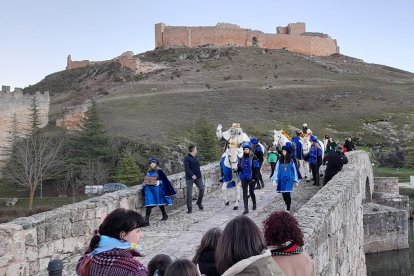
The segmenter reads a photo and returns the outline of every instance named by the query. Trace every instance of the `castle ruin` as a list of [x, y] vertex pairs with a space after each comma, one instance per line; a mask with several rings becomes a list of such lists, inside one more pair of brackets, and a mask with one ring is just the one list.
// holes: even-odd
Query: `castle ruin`
[[226, 23], [219, 23], [215, 26], [198, 27], [178, 26], [168, 26], [162, 22], [155, 25], [155, 48], [170, 47], [189, 47], [212, 46], [223, 47], [228, 46], [249, 47], [253, 47], [273, 49], [282, 49], [307, 55], [322, 56], [328, 56], [339, 52], [339, 48], [335, 39], [330, 38], [327, 34], [306, 32], [306, 28], [305, 23], [289, 23], [286, 27], [278, 26], [275, 34], [265, 33], [259, 31], [241, 28], [238, 25]]
[[8, 153], [11, 146], [11, 137], [13, 129], [15, 128], [18, 135], [23, 137], [27, 135], [31, 128], [31, 110], [33, 102], [35, 98], [39, 113], [40, 127], [46, 126], [48, 122], [48, 116], [50, 100], [49, 92], [41, 93], [37, 91], [34, 95], [24, 94], [22, 88], [15, 88], [14, 91], [10, 91], [10, 86], [2, 86], [0, 93], [0, 176], [1, 174], [1, 170], [4, 166], [5, 162], [8, 157]]

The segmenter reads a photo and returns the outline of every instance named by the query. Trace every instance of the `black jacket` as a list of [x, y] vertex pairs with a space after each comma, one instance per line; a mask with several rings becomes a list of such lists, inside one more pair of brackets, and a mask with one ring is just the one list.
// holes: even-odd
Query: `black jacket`
[[335, 152], [331, 152], [324, 158], [324, 162], [327, 162], [326, 174], [335, 174], [342, 170], [343, 165], [348, 163], [348, 160], [344, 153], [337, 151], [333, 151]]
[[198, 263], [201, 274], [203, 274], [209, 276], [218, 276], [220, 275], [217, 271], [215, 264], [215, 253], [213, 250], [209, 250], [201, 253], [199, 257]]
[[201, 178], [200, 164], [197, 158], [194, 157], [190, 154], [188, 154], [188, 155], [184, 157], [184, 164], [186, 179], [188, 180], [192, 179], [193, 174], [194, 175], [198, 178]]

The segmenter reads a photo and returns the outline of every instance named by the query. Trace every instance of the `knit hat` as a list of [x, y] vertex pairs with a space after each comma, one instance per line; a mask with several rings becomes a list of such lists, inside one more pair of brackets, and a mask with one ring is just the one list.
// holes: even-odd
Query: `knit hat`
[[159, 162], [158, 159], [154, 158], [150, 158], [149, 160], [149, 164], [154, 163], [156, 163], [158, 166]]
[[291, 148], [288, 146], [286, 145], [282, 147], [282, 150], [286, 150], [290, 155], [291, 153]]
[[258, 139], [254, 137], [250, 139], [250, 143], [253, 144], [258, 144]]
[[247, 142], [243, 144], [243, 150], [247, 148], [250, 150], [251, 150], [251, 144], [248, 142]]

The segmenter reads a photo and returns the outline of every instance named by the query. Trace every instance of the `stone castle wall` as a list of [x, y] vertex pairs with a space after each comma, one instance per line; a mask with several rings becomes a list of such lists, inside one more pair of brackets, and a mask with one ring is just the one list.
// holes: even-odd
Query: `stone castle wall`
[[[139, 185], [128, 189], [108, 194], [46, 212], [37, 214], [29, 217], [19, 218], [8, 223], [0, 224], [0, 275], [45, 275], [47, 266], [50, 260], [57, 258], [63, 260], [65, 264], [79, 258], [86, 248], [94, 231], [108, 214], [115, 209], [121, 207], [136, 210], [144, 215], [145, 211], [143, 204], [143, 199], [140, 191], [143, 186]], [[220, 171], [218, 162], [201, 167], [206, 194], [218, 189]], [[174, 199], [174, 207], [185, 205], [186, 185], [184, 172], [169, 177], [177, 193]], [[197, 193], [197, 187], [192, 192]]]
[[50, 100], [49, 92], [40, 93], [38, 92], [33, 95], [23, 94], [22, 89], [18, 88], [11, 92], [9, 86], [3, 86], [0, 92], [0, 172], [8, 156], [8, 152], [11, 147], [10, 140], [14, 122], [15, 121], [18, 133], [21, 137], [27, 135], [31, 127], [31, 108], [33, 101], [33, 96], [36, 100], [37, 106], [39, 110], [40, 127], [46, 126], [48, 122], [48, 116]]
[[277, 34], [270, 34], [241, 28], [233, 24], [218, 24], [217, 26], [203, 27], [194, 27], [168, 26], [163, 23], [159, 23], [155, 25], [155, 44], [156, 48], [165, 47], [187, 47], [214, 46], [221, 47], [225, 46], [256, 47], [274, 49], [283, 49], [308, 55], [325, 56], [340, 52], [335, 39], [332, 39], [328, 36], [324, 37], [319, 35], [312, 36], [311, 33], [306, 33], [305, 23], [292, 23], [285, 27], [277, 27]]

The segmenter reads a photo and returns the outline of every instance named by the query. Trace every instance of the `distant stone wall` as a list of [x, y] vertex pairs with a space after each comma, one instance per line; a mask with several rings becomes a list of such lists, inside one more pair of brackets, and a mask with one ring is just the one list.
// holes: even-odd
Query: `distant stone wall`
[[374, 180], [374, 188], [375, 192], [387, 193], [392, 194], [399, 195], [399, 182], [397, 177], [375, 177]]
[[91, 103], [87, 102], [85, 104], [64, 108], [61, 113], [58, 119], [56, 119], [56, 126], [70, 130], [80, 130], [81, 124], [82, 119], [85, 117], [85, 114], [88, 109]]
[[301, 53], [308, 55], [325, 56], [331, 55], [340, 52], [335, 39], [332, 39], [328, 36], [322, 36], [319, 34], [314, 36], [310, 33], [305, 34], [306, 30], [305, 23], [290, 23], [287, 27], [277, 27], [277, 34], [271, 34], [240, 28], [238, 25], [221, 23], [216, 26], [196, 27], [167, 26], [163, 23], [155, 24], [155, 44], [156, 48], [163, 47], [196, 47], [209, 45], [221, 47], [225, 46], [256, 47], [274, 49], [285, 49], [289, 51]]
[[355, 151], [347, 154], [349, 160], [349, 164], [344, 166], [343, 170], [340, 172], [295, 214], [299, 222], [304, 233], [305, 243], [305, 248], [312, 258], [315, 264], [316, 271], [316, 275], [329, 276], [334, 275], [355, 276], [366, 275], [365, 255], [363, 249], [364, 241], [363, 218], [363, 211], [362, 204], [364, 200], [372, 198], [371, 182], [373, 181], [372, 167], [367, 152]]
[[[107, 194], [81, 202], [69, 205], [50, 211], [23, 218], [16, 219], [9, 223], [0, 224], [0, 275], [47, 275], [46, 268], [51, 259], [59, 258], [66, 263], [78, 258], [84, 252], [93, 232], [110, 212], [119, 207], [136, 210], [144, 215], [143, 199], [140, 191], [141, 185], [129, 189]], [[207, 194], [218, 188], [220, 171], [218, 163], [212, 163], [201, 168]], [[174, 199], [173, 207], [182, 206], [186, 201], [186, 185], [184, 172], [169, 177], [177, 193]], [[197, 189], [192, 189], [196, 193]]]
[[48, 122], [48, 116], [50, 101], [50, 97], [48, 92], [41, 93], [37, 92], [35, 95], [23, 94], [22, 89], [18, 88], [11, 92], [9, 86], [3, 86], [0, 92], [0, 178], [1, 176], [1, 170], [5, 163], [8, 157], [8, 153], [12, 145], [10, 144], [13, 127], [14, 122], [15, 122], [18, 135], [23, 137], [27, 135], [31, 127], [31, 109], [33, 101], [35, 97], [39, 113], [40, 128], [46, 126]]

